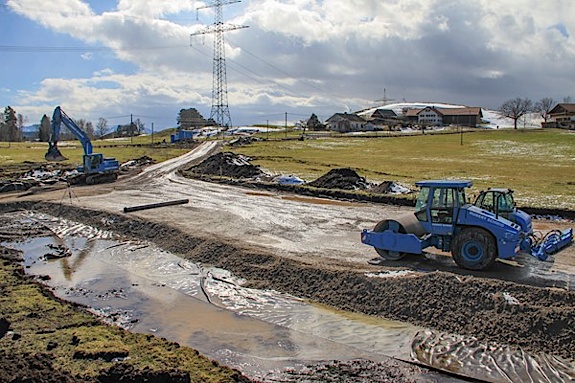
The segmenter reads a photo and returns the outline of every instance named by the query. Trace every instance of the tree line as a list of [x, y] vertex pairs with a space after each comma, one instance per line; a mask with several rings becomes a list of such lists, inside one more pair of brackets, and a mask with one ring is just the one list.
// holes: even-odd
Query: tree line
[[[5, 142], [20, 142], [26, 139], [24, 130], [26, 119], [23, 115], [18, 113], [11, 107], [5, 107], [3, 115], [0, 119], [0, 141]], [[74, 122], [90, 139], [103, 138], [109, 134], [110, 131], [107, 118], [100, 117], [95, 125], [90, 121], [83, 119], [73, 119]], [[137, 118], [136, 120], [127, 125], [119, 125], [113, 132], [114, 136], [128, 136], [142, 134], [145, 130], [145, 124]], [[33, 137], [27, 137], [43, 142], [48, 142], [50, 138], [51, 126], [51, 119], [45, 114], [44, 114]], [[60, 140], [72, 140], [76, 138], [68, 129], [61, 129], [60, 134]]]

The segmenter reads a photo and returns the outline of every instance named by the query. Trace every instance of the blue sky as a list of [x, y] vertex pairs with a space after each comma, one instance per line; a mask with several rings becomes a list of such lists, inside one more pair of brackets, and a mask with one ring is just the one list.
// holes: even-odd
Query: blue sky
[[[245, 0], [223, 7], [226, 22], [250, 27], [225, 34], [229, 107], [233, 125], [272, 123], [282, 124], [286, 111], [291, 124], [314, 113], [324, 120], [336, 112], [353, 111], [375, 105], [385, 89], [387, 97], [410, 102], [442, 102], [496, 108], [509, 98], [528, 97], [535, 101], [550, 96], [560, 103], [567, 96], [575, 97], [575, 3], [569, 0], [551, 0], [544, 2], [529, 0], [323, 0]], [[196, 9], [213, 2], [174, 0], [52, 0], [0, 0], [0, 53], [3, 67], [0, 73], [0, 106], [11, 106], [32, 124], [59, 105], [73, 118], [97, 121], [100, 116], [109, 119], [109, 125], [121, 124], [130, 113], [142, 120], [149, 130], [153, 122], [157, 130], [175, 126], [178, 110], [195, 106], [206, 118], [210, 116], [212, 88], [212, 40], [210, 36], [190, 40], [190, 34], [213, 23], [212, 9], [201, 9], [196, 20]]]

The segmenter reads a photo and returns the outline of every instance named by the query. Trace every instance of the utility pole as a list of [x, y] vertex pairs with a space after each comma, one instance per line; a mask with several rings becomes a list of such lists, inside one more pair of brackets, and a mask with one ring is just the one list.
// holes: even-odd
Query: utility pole
[[225, 56], [224, 33], [230, 31], [238, 29], [247, 28], [247, 26], [240, 26], [228, 24], [224, 24], [222, 6], [240, 2], [240, 0], [210, 0], [211, 4], [196, 9], [215, 8], [215, 19], [214, 24], [199, 31], [191, 34], [191, 37], [199, 35], [214, 34], [213, 71], [212, 104], [210, 119], [212, 119], [222, 128], [228, 128], [232, 126], [227, 97], [227, 82]]
[[285, 137], [287, 140], [287, 122], [288, 114], [289, 113], [285, 112]]

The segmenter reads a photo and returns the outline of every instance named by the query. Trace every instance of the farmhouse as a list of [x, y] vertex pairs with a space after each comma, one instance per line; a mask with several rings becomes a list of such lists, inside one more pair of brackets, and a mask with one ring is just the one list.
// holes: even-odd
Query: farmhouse
[[541, 123], [543, 128], [556, 128], [571, 129], [575, 129], [575, 103], [560, 103], [553, 108], [548, 114], [549, 116], [549, 121]]
[[353, 113], [337, 113], [332, 116], [325, 121], [327, 125], [329, 130], [340, 132], [349, 132], [362, 131], [367, 121]]
[[455, 125], [472, 127], [476, 127], [480, 124], [483, 117], [482, 111], [480, 107], [466, 107], [462, 108], [444, 108], [440, 109], [443, 115], [443, 125]]
[[367, 122], [364, 126], [364, 130], [370, 131], [377, 130], [389, 130], [393, 127], [399, 124], [398, 117], [394, 111], [390, 109], [381, 109], [377, 108], [369, 115], [361, 115]]
[[443, 108], [428, 107], [421, 109], [409, 109], [404, 112], [404, 117], [409, 123], [430, 126], [453, 125], [475, 127], [480, 123], [483, 116], [480, 107]]

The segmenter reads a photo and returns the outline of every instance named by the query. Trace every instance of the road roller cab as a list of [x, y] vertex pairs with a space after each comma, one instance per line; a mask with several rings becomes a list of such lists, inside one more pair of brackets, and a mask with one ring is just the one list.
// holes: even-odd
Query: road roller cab
[[[531, 219], [525, 212], [518, 215], [525, 221], [521, 226], [498, 213], [467, 203], [465, 189], [472, 186], [472, 181], [451, 180], [418, 181], [416, 184], [420, 189], [414, 212], [401, 216], [380, 221], [373, 230], [363, 230], [361, 237], [363, 243], [373, 246], [381, 257], [387, 260], [399, 260], [406, 254], [422, 254], [425, 248], [432, 246], [444, 251], [450, 251], [456, 263], [461, 267], [474, 270], [480, 270], [490, 267], [497, 258], [511, 258], [522, 250], [532, 250], [535, 245], [531, 232], [523, 231], [522, 227], [531, 229]], [[572, 230], [559, 236], [561, 242], [557, 247], [563, 247], [572, 241]]]

